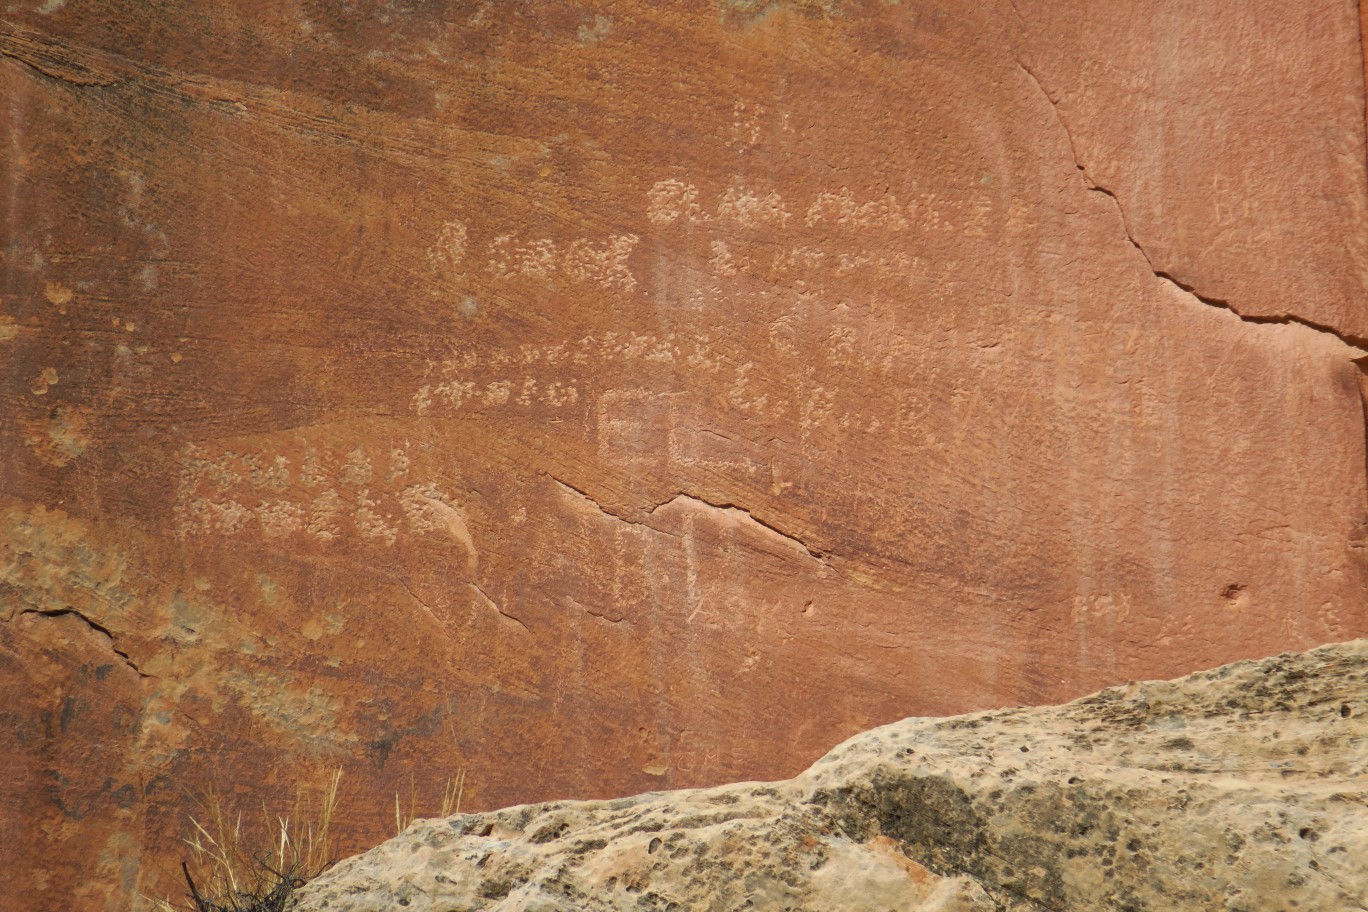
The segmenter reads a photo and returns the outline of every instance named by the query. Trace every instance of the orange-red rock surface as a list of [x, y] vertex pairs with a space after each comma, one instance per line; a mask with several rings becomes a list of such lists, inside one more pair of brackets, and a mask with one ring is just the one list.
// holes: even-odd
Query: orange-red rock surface
[[1364, 554], [1368, 528], [1360, 340], [1368, 338], [1364, 69], [1357, 6], [1348, 0], [885, 2], [254, 3], [163, 5], [47, 0], [10, 5], [0, 24], [0, 743], [0, 908], [115, 910], [175, 891], [189, 796], [213, 784], [246, 809], [286, 803], [297, 774], [344, 766], [343, 850], [387, 836], [394, 792], [415, 786], [431, 805], [450, 771], [468, 769], [467, 809], [795, 774], [850, 732], [902, 717], [1062, 699], [1133, 677], [1155, 677], [1368, 633]]

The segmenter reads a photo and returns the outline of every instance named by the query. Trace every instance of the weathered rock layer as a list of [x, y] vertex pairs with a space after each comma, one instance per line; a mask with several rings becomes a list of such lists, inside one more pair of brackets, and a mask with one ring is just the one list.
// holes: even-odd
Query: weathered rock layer
[[1170, 682], [1132, 683], [1058, 707], [987, 712], [947, 719], [907, 719], [852, 738], [795, 779], [591, 802], [558, 802], [415, 823], [397, 838], [333, 868], [301, 891], [295, 912], [410, 912], [653, 910], [810, 910], [814, 912], [1053, 910], [1357, 910], [1368, 907], [1368, 639], [1257, 662], [1244, 662]]

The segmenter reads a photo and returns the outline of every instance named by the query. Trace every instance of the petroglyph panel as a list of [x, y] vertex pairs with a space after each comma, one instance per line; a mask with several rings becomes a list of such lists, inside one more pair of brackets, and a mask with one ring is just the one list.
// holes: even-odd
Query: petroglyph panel
[[175, 531], [179, 538], [251, 536], [274, 540], [303, 536], [326, 545], [349, 538], [360, 538], [391, 547], [404, 535], [447, 534], [471, 552], [475, 551], [459, 507], [436, 485], [411, 477], [407, 447], [355, 447], [344, 452], [307, 447], [296, 464], [288, 456], [266, 452], [239, 452], [191, 444], [181, 454], [175, 513]]
[[[645, 218], [657, 230], [652, 242], [671, 244], [671, 232], [688, 231], [688, 243], [706, 243], [711, 273], [724, 279], [744, 275], [769, 281], [802, 284], [831, 279], [869, 279], [886, 285], [906, 287], [924, 277], [924, 262], [917, 252], [919, 240], [952, 234], [971, 239], [1000, 238], [1006, 230], [998, 196], [980, 191], [950, 195], [909, 185], [906, 203], [893, 192], [859, 194], [845, 186], [808, 194], [791, 203], [778, 191], [735, 184], [708, 198], [695, 184], [674, 176], [657, 181], [646, 193]], [[468, 218], [445, 221], [427, 256], [440, 285], [472, 275], [499, 283], [530, 279], [548, 288], [572, 287], [586, 282], [605, 292], [628, 296], [639, 290], [632, 263], [642, 238], [635, 234], [565, 240], [499, 233], [473, 250]], [[1006, 206], [1016, 212], [1023, 203], [1011, 198]], [[870, 251], [870, 241], [895, 248]]]
[[[179, 895], [186, 795], [231, 780], [245, 807], [273, 806], [293, 775], [342, 765], [356, 794], [390, 794], [467, 767], [470, 807], [791, 775], [849, 732], [898, 717], [1067, 698], [1112, 683], [1367, 633], [1361, 333], [1364, 190], [1359, 26], [1346, 3], [1128, 4], [1095, 36], [1072, 1], [751, 4], [398, 4], [378, 18], [320, 6], [89, 3], [11, 5], [0, 25], [0, 82], [7, 102], [0, 336], [9, 387], [0, 431], [0, 757], [12, 772], [0, 800], [35, 837], [0, 847], [0, 908], [124, 912], [138, 895]], [[393, 807], [355, 807], [343, 853], [389, 832]], [[1170, 73], [1154, 70], [1173, 34], [1198, 42]], [[1240, 310], [1292, 323], [1243, 322]]]
[[[790, 227], [812, 229], [812, 234], [827, 244], [849, 243], [852, 238], [956, 232], [968, 237], [985, 237], [1001, 218], [995, 214], [999, 204], [995, 195], [979, 191], [953, 195], [909, 184], [905, 202], [892, 192], [858, 194], [848, 186], [819, 190], [799, 198], [791, 205], [778, 190], [760, 190], [740, 184], [726, 188], [714, 201], [707, 198], [694, 183], [678, 176], [658, 180], [647, 193], [646, 219], [655, 227], [709, 225], [712, 237], [736, 237], [762, 228], [768, 236]], [[853, 252], [848, 248], [835, 254]]]

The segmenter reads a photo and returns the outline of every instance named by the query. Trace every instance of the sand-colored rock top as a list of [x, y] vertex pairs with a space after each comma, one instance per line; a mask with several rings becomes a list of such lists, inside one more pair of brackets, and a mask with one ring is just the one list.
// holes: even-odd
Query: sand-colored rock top
[[1368, 639], [1234, 665], [1184, 678], [1114, 687], [1065, 705], [981, 713], [945, 719], [908, 719], [855, 736], [793, 780], [644, 795], [615, 801], [556, 802], [415, 823], [396, 839], [340, 864], [302, 890], [295, 912], [511, 910], [925, 910], [1348, 910], [1368, 907]]

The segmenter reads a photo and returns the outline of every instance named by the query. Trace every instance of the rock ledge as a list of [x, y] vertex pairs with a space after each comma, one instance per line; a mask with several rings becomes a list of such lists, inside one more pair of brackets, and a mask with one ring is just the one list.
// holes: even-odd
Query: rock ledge
[[1168, 682], [1146, 682], [1111, 688], [1063, 706], [992, 711], [945, 719], [909, 719], [855, 736], [793, 780], [644, 795], [615, 801], [556, 802], [415, 823], [398, 837], [338, 865], [300, 891], [295, 912], [510, 910], [942, 910], [1363, 910], [1368, 901], [1368, 639], [1258, 661], [1242, 662]]

